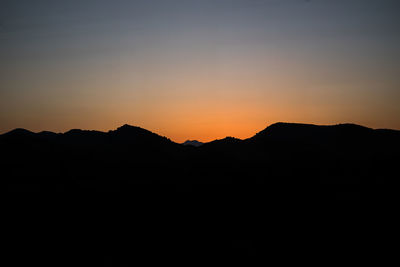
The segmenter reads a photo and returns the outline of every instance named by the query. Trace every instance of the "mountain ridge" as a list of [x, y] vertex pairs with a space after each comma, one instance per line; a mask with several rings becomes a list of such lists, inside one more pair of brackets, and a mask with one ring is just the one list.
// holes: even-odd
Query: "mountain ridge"
[[[142, 194], [156, 194], [157, 198], [168, 197], [170, 193], [181, 189], [195, 191], [200, 198], [218, 188], [218, 195], [228, 197], [232, 194], [251, 198], [255, 194], [276, 198], [284, 197], [291, 200], [302, 198], [323, 199], [334, 199], [341, 195], [370, 198], [393, 196], [390, 189], [396, 188], [400, 146], [400, 131], [392, 130], [376, 130], [351, 124], [324, 126], [304, 124], [277, 123], [267, 127], [250, 138], [240, 139], [229, 137], [209, 142], [197, 147], [180, 144], [143, 128], [127, 125], [106, 132], [74, 129], [63, 133], [42, 132], [36, 133], [19, 129], [0, 135], [0, 168], [4, 177], [1, 181], [5, 187], [12, 191], [19, 191], [21, 187], [30, 190], [48, 191], [61, 189], [65, 191], [113, 191], [138, 192]], [[145, 191], [143, 185], [147, 186]]]
[[[380, 129], [382, 128], [375, 129], [352, 123], [346, 123], [327, 125], [323, 125], [299, 123], [278, 122], [270, 125], [248, 138], [242, 139], [230, 136], [228, 136], [222, 139], [217, 139], [204, 143], [197, 140], [186, 140], [182, 145], [189, 144], [198, 147], [204, 144], [207, 144], [215, 142], [225, 142], [228, 140], [234, 140], [239, 141], [250, 140], [258, 138], [261, 136], [272, 135], [279, 133], [286, 133], [291, 132], [293, 133], [301, 131], [308, 131], [316, 129], [335, 129], [364, 131], [387, 132], [394, 134], [399, 134], [400, 130], [392, 129]], [[128, 136], [129, 134], [142, 136], [149, 135], [154, 137], [158, 136], [174, 143], [179, 144], [173, 141], [169, 138], [158, 134], [138, 126], [133, 126], [128, 124], [124, 124], [116, 129], [107, 131], [72, 129], [62, 133], [58, 133], [50, 131], [33, 132], [23, 128], [17, 128], [1, 134], [0, 136], [7, 136], [16, 135], [23, 136], [32, 135], [53, 136], [83, 135], [105, 135], [109, 134], [114, 135], [121, 135]]]

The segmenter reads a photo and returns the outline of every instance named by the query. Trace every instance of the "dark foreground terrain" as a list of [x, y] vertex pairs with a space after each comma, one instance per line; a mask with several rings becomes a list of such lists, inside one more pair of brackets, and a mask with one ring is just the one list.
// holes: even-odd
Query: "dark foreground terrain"
[[[357, 215], [360, 209], [353, 208], [354, 202], [371, 205], [385, 201], [393, 204], [397, 201], [399, 172], [400, 131], [391, 130], [375, 130], [352, 124], [329, 126], [281, 123], [275, 123], [249, 139], [241, 140], [230, 137], [197, 146], [182, 145], [138, 127], [126, 125], [108, 132], [73, 130], [60, 134], [49, 132], [34, 133], [23, 129], [17, 129], [0, 136], [2, 189], [7, 192], [41, 192], [45, 199], [39, 204], [25, 194], [8, 198], [5, 203], [18, 217], [7, 215], [11, 222], [14, 236], [8, 245], [15, 261], [34, 262], [46, 259], [51, 262], [78, 265], [132, 266], [139, 259], [170, 261], [188, 259], [192, 262], [214, 259], [248, 260], [287, 251], [289, 244], [295, 247], [299, 255], [291, 254], [293, 258], [307, 255], [299, 251], [308, 248], [317, 254], [332, 252], [342, 255], [337, 249], [355, 255], [352, 246], [359, 248], [361, 243], [375, 249], [377, 244], [374, 240], [384, 235], [385, 227], [380, 227], [380, 234], [375, 234], [374, 228], [363, 227], [370, 219], [361, 220]], [[332, 202], [342, 205], [340, 217], [330, 210]], [[317, 207], [311, 215], [305, 209], [310, 206]], [[40, 213], [43, 206], [48, 208], [45, 213]], [[308, 240], [317, 246], [308, 247]], [[98, 191], [107, 193], [99, 197]], [[38, 244], [43, 241], [48, 245], [42, 246]], [[43, 222], [44, 216], [52, 218]]]

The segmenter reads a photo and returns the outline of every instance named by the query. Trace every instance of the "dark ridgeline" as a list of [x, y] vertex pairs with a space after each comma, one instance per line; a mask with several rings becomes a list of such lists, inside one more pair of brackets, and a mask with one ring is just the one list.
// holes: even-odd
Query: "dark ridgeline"
[[[126, 125], [108, 132], [72, 130], [62, 134], [47, 132], [34, 133], [20, 128], [0, 136], [2, 187], [4, 191], [85, 192], [76, 199], [69, 198], [66, 205], [61, 205], [55, 196], [49, 197], [44, 205], [53, 207], [44, 214], [39, 213], [40, 206], [22, 196], [22, 205], [15, 205], [15, 198], [6, 205], [18, 215], [9, 228], [20, 237], [9, 239], [8, 247], [16, 247], [10, 254], [13, 260], [32, 262], [45, 259], [55, 264], [98, 266], [132, 266], [138, 259], [189, 262], [222, 260], [223, 262], [244, 260], [248, 264], [253, 260], [274, 257], [284, 260], [288, 253], [297, 260], [311, 252], [322, 256], [333, 251], [335, 259], [342, 256], [337, 251], [338, 246], [356, 256], [355, 247], [367, 252], [372, 248], [376, 255], [376, 244], [388, 251], [380, 237], [387, 226], [379, 226], [379, 235], [367, 224], [371, 219], [362, 220], [348, 203], [335, 213], [328, 205], [331, 200], [358, 200], [376, 204], [381, 199], [390, 200], [397, 196], [400, 132], [393, 130], [375, 130], [352, 124], [328, 126], [282, 123], [275, 123], [246, 141], [230, 137], [198, 146], [178, 144], [142, 128]], [[119, 192], [104, 200], [89, 193], [94, 191]], [[300, 203], [310, 203], [317, 208], [310, 214], [303, 209], [308, 206]], [[293, 205], [304, 205], [294, 213]], [[36, 240], [45, 240], [47, 245], [39, 245]], [[49, 224], [42, 220], [51, 216]], [[314, 246], [307, 246], [307, 242], [313, 242]], [[60, 212], [59, 219], [53, 219]]]
[[17, 129], [0, 136], [2, 155], [1, 165], [3, 187], [10, 191], [87, 191], [134, 191], [138, 188], [157, 190], [162, 194], [167, 190], [178, 190], [196, 193], [205, 190], [210, 192], [215, 190], [222, 194], [252, 194], [256, 191], [260, 196], [284, 198], [337, 199], [337, 198], [366, 199], [392, 196], [388, 190], [397, 182], [397, 166], [400, 148], [400, 132], [393, 130], [376, 130], [352, 124], [343, 124], [330, 126], [284, 123], [276, 123], [248, 139], [242, 140], [230, 137], [203, 144], [194, 140], [179, 144], [142, 128], [126, 125], [109, 132], [78, 130], [71, 130], [62, 134], [47, 132], [34, 133], [23, 129]]

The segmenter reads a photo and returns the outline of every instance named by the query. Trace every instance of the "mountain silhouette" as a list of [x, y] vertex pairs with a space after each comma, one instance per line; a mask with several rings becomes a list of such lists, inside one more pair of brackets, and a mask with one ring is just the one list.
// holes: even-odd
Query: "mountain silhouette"
[[192, 191], [203, 190], [206, 185], [225, 185], [231, 188], [231, 192], [256, 191], [273, 187], [282, 189], [288, 198], [299, 198], [299, 187], [311, 198], [336, 198], [344, 196], [352, 198], [369, 198], [373, 196], [384, 195], [389, 196], [390, 187], [398, 183], [396, 178], [398, 157], [400, 149], [400, 132], [395, 130], [373, 129], [353, 124], [343, 124], [324, 126], [290, 123], [274, 123], [246, 140], [229, 137], [203, 144], [196, 141], [188, 141], [183, 144], [176, 143], [167, 138], [138, 127], [126, 125], [107, 132], [74, 129], [63, 133], [42, 132], [35, 133], [22, 129], [16, 129], [0, 136], [0, 144], [2, 148], [1, 168], [4, 174], [3, 185], [11, 191], [30, 190], [46, 191], [51, 190], [76, 191], [86, 190], [105, 191], [120, 191], [133, 190], [139, 185], [147, 185], [153, 188], [173, 187], [178, 188], [188, 188]]
[[[55, 263], [67, 259], [74, 262], [111, 266], [128, 266], [136, 260], [132, 253], [150, 259], [156, 252], [164, 261], [177, 253], [187, 261], [195, 259], [241, 259], [247, 262], [259, 255], [264, 258], [265, 252], [291, 239], [299, 239], [295, 246], [302, 247], [305, 240], [324, 238], [335, 250], [349, 236], [363, 241], [370, 228], [364, 230], [365, 220], [354, 220], [356, 209], [348, 203], [354, 200], [368, 204], [368, 210], [375, 202], [396, 203], [399, 172], [400, 131], [383, 129], [376, 130], [352, 124], [324, 126], [288, 123], [277, 123], [244, 140], [228, 137], [198, 146], [179, 144], [142, 128], [126, 125], [107, 132], [74, 129], [64, 133], [41, 132], [37, 134], [20, 128], [0, 135], [0, 153], [1, 189], [10, 192], [45, 192], [45, 204], [35, 204], [34, 197], [22, 198], [23, 205], [16, 205], [16, 197], [5, 205], [22, 215], [26, 206], [31, 206], [32, 218], [46, 217], [37, 212], [38, 206], [53, 204], [47, 215], [53, 217], [57, 211], [63, 213], [61, 217], [66, 223], [60, 230], [54, 221], [36, 226], [25, 219], [20, 221], [18, 231], [22, 236], [15, 247], [21, 248], [20, 240], [29, 240], [24, 251], [30, 261], [42, 253], [34, 249], [48, 228], [55, 225], [48, 235], [68, 246], [62, 250], [51, 241], [45, 257]], [[64, 214], [66, 206], [77, 218], [71, 223]], [[332, 214], [331, 203], [338, 203], [339, 216]], [[80, 253], [71, 253], [68, 241], [79, 249]], [[73, 206], [59, 204], [60, 196]], [[307, 206], [316, 207], [310, 214], [303, 210]], [[292, 208], [300, 205], [299, 212], [293, 213]], [[114, 193], [100, 196], [94, 192]], [[172, 207], [183, 207], [174, 213]], [[346, 249], [353, 251], [353, 243]]]

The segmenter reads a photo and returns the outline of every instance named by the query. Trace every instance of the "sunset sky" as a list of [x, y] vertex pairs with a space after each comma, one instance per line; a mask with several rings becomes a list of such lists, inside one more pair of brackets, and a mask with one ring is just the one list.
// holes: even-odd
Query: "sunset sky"
[[322, 124], [355, 123], [374, 128], [400, 128], [400, 1], [380, 0], [215, 0], [182, 1], [73, 0], [64, 1], [0, 0], [0, 134], [19, 127], [35, 131], [47, 130], [61, 132], [74, 128], [108, 131], [124, 124], [139, 126], [180, 142], [190, 139], [207, 141], [228, 136], [247, 138], [271, 124], [278, 121]]

